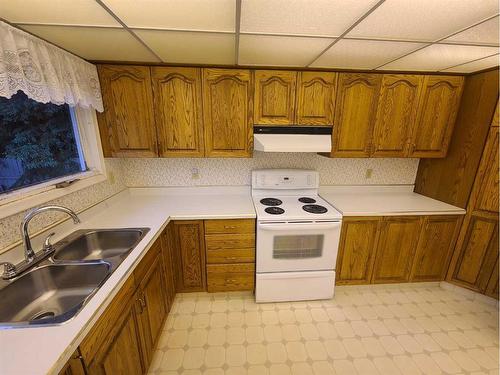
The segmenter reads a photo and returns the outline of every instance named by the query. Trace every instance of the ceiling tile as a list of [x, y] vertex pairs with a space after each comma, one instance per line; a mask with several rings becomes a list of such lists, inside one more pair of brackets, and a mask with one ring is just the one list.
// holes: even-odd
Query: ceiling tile
[[235, 30], [235, 0], [104, 0], [104, 2], [126, 25], [132, 28], [150, 28], [192, 30], [217, 31], [226, 31], [230, 32]]
[[1, 17], [12, 23], [26, 23], [72, 25], [105, 26], [119, 26], [118, 22], [105, 10], [93, 0], [73, 0], [69, 1], [51, 0], [20, 0], [10, 1], [0, 1], [0, 13]]
[[494, 55], [496, 56], [491, 56], [486, 58], [475, 61], [451, 68], [442, 71], [446, 72], [470, 73], [493, 67], [499, 66], [499, 55]]
[[235, 64], [235, 39], [234, 34], [227, 34], [188, 32], [157, 31], [149, 30], [134, 30], [141, 39], [161, 57], [165, 62], [180, 63], [219, 64]]
[[313, 1], [307, 0], [242, 0], [241, 27], [241, 32], [286, 34], [293, 35], [338, 36], [342, 33], [375, 4], [378, 0], [317, 0]]
[[427, 41], [434, 41], [474, 24], [498, 13], [498, 0], [483, 0], [469, 1], [447, 0], [387, 0], [348, 34], [347, 36], [373, 38]]
[[257, 36], [249, 35], [241, 35], [239, 49], [239, 64], [246, 65], [288, 66], [305, 66], [332, 42], [332, 39], [316, 38], [294, 37]]
[[461, 43], [491, 44], [498, 45], [499, 43], [499, 16], [492, 19], [481, 24], [464, 31], [444, 40], [444, 42]]
[[449, 67], [492, 55], [498, 52], [498, 48], [494, 47], [463, 46], [459, 45], [434, 44], [384, 66], [380, 69], [385, 70], [405, 70], [428, 71], [438, 71]]
[[22, 28], [78, 55], [89, 60], [137, 61], [157, 62], [158, 60], [153, 54], [126, 31], [122, 29], [96, 28], [78, 27], [21, 25]]
[[368, 40], [351, 40], [343, 39], [335, 44], [317, 60], [310, 66], [315, 67], [334, 68], [373, 69], [390, 60], [410, 51], [414, 50], [423, 45], [420, 43], [396, 42], [366, 41]]

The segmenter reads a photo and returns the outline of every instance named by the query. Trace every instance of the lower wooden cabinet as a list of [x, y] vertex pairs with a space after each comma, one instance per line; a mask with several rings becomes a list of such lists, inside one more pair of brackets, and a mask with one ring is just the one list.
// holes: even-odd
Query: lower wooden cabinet
[[437, 215], [435, 216], [401, 216], [379, 217], [344, 217], [342, 227], [337, 264], [336, 282], [338, 285], [379, 283], [396, 283], [412, 281], [437, 281], [444, 280], [453, 248], [457, 238], [461, 217], [454, 215]]
[[237, 291], [252, 290], [254, 289], [255, 269], [255, 265], [252, 263], [239, 263], [235, 264], [211, 264], [207, 265], [208, 292]]
[[204, 239], [204, 229], [202, 220], [196, 221], [173, 221], [173, 229], [175, 240], [174, 256], [175, 260], [176, 276], [176, 292], [204, 291], [206, 288], [205, 252]]
[[81, 356], [78, 350], [71, 356], [71, 357], [63, 368], [59, 373], [59, 375], [85, 375], [85, 368], [82, 361]]
[[164, 270], [164, 279], [166, 304], [167, 314], [171, 308], [176, 294], [175, 277], [174, 255], [175, 247], [174, 229], [174, 225], [171, 221], [167, 226], [162, 234], [162, 254]]
[[367, 284], [371, 282], [372, 271], [376, 245], [378, 238], [379, 228], [382, 218], [380, 217], [344, 217], [342, 227], [337, 264], [336, 283], [340, 285], [347, 284]]

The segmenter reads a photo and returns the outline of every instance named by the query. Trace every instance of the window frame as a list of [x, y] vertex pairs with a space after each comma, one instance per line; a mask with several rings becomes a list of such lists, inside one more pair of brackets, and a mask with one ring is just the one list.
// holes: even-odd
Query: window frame
[[[70, 113], [76, 128], [75, 136], [79, 136], [80, 140], [80, 145], [88, 170], [74, 174], [57, 178], [31, 186], [20, 189], [0, 195], [0, 219], [16, 214], [30, 208], [58, 198], [98, 183], [107, 180], [105, 165], [98, 126], [96, 113], [94, 109], [77, 107], [70, 107]], [[56, 187], [56, 184], [60, 184], [66, 182], [70, 182], [70, 184], [64, 187]]]

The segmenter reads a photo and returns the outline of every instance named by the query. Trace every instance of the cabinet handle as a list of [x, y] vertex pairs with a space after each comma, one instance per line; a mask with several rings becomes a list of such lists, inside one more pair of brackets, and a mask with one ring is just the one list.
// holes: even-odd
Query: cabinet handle
[[224, 229], [236, 229], [236, 226], [224, 226]]
[[139, 313], [142, 314], [144, 310], [143, 306], [143, 302], [141, 298], [138, 298], [139, 306], [140, 310]]
[[147, 305], [147, 299], [145, 294], [143, 294], [143, 298], [140, 300], [142, 305], [143, 309], [146, 309]]
[[238, 258], [236, 257], [226, 257], [226, 260], [235, 260]]

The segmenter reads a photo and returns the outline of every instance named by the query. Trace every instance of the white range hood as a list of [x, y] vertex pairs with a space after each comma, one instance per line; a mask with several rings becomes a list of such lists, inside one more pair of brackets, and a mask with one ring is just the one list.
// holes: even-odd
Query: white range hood
[[330, 152], [332, 148], [331, 134], [332, 128], [322, 127], [274, 127], [254, 126], [254, 150], [266, 152]]

